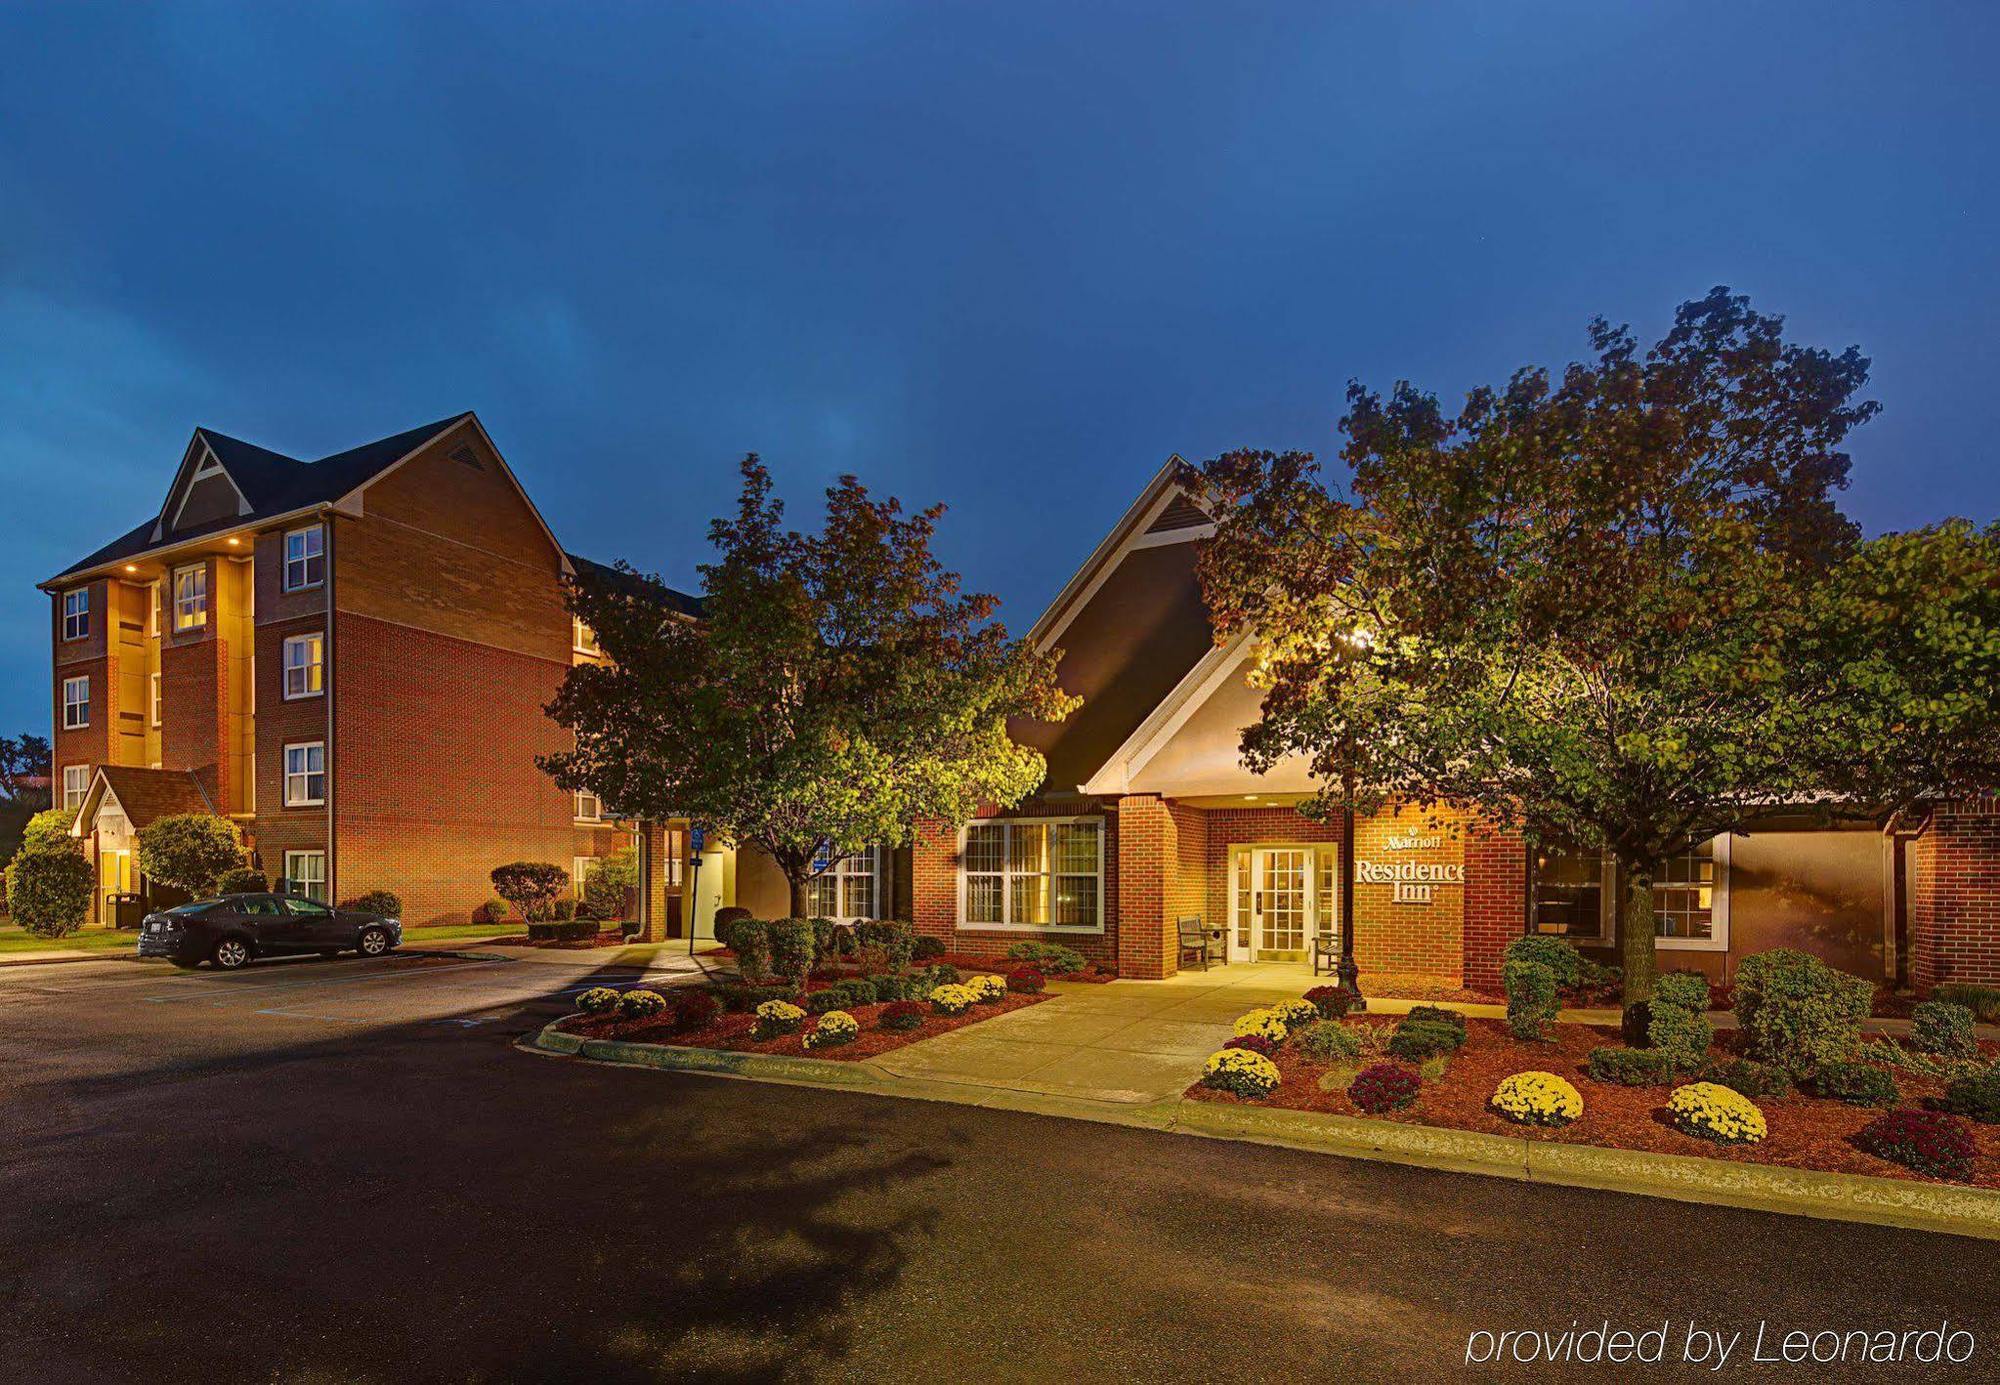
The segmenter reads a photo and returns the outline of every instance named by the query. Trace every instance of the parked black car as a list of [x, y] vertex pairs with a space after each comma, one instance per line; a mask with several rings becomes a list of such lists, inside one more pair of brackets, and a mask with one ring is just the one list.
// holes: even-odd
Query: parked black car
[[401, 944], [401, 920], [359, 911], [334, 908], [301, 896], [251, 893], [191, 902], [145, 916], [140, 932], [137, 954], [142, 957], [166, 957], [178, 967], [192, 968], [207, 960], [222, 970], [233, 970], [260, 956], [313, 952], [329, 955], [350, 950], [370, 957], [382, 955]]

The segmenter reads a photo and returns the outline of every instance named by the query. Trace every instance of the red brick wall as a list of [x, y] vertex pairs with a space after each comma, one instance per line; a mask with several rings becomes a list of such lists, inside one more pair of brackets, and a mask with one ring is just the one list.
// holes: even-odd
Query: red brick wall
[[[118, 712], [116, 701], [120, 683], [116, 661], [107, 654], [110, 644], [106, 633], [113, 617], [107, 608], [108, 583], [100, 581], [87, 584], [90, 594], [90, 630], [82, 639], [62, 640], [62, 592], [51, 594], [51, 636], [53, 668], [51, 687], [52, 764], [51, 803], [61, 807], [64, 766], [85, 765], [91, 770], [113, 760], [111, 745]], [[91, 710], [89, 727], [67, 730], [63, 727], [62, 682], [75, 677], [89, 677]]]
[[1463, 933], [1463, 983], [1472, 989], [1499, 990], [1503, 950], [1526, 930], [1527, 857], [1525, 843], [1518, 833], [1481, 821], [1470, 823], [1464, 849], [1466, 876]]
[[1909, 903], [1912, 982], [1922, 989], [1947, 981], [2000, 984], [2000, 797], [1950, 804], [1935, 811], [1916, 840]]
[[1227, 927], [1230, 922], [1229, 876], [1232, 852], [1237, 845], [1252, 843], [1331, 843], [1337, 846], [1343, 830], [1339, 816], [1322, 823], [1309, 819], [1287, 806], [1208, 810], [1208, 861], [1203, 904], [1207, 921]]
[[342, 899], [378, 887], [399, 893], [410, 925], [463, 921], [492, 894], [489, 873], [496, 865], [523, 859], [554, 862], [567, 870], [580, 839], [573, 825], [573, 800], [536, 767], [534, 756], [561, 748], [564, 733], [542, 714], [568, 666], [342, 611], [335, 615], [332, 682], [336, 730], [330, 788], [335, 808], [335, 891]]
[[1120, 976], [1141, 979], [1161, 979], [1175, 971], [1175, 940], [1168, 914], [1171, 873], [1177, 874], [1180, 859], [1175, 819], [1164, 800], [1150, 794], [1121, 797], [1118, 807], [1119, 867], [1114, 880], [1121, 924], [1117, 961]]
[[[164, 636], [161, 653], [162, 689], [161, 765], [165, 769], [194, 771], [213, 802], [224, 812], [236, 807], [222, 799], [220, 767], [226, 750], [229, 691], [227, 642], [215, 630], [215, 613], [212, 608], [209, 626], [199, 630]], [[211, 602], [216, 596], [215, 577], [211, 572]]]
[[[1104, 933], [1097, 934], [1055, 930], [958, 930], [958, 833], [947, 824], [920, 823], [910, 854], [912, 881], [912, 923], [919, 934], [939, 938], [950, 951], [985, 957], [1003, 957], [1008, 947], [1024, 941], [1052, 942], [1071, 948], [1092, 961], [1118, 966], [1121, 908], [1119, 889], [1121, 843], [1118, 817], [1107, 814], [1103, 840]], [[988, 814], [993, 817], [1068, 816], [1104, 813], [1102, 803], [1073, 800], [1033, 800], [1005, 813]]]

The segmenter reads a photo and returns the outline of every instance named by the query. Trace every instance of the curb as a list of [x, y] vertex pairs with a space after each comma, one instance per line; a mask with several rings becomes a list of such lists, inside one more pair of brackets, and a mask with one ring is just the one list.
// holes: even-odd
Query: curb
[[0, 968], [73, 964], [82, 962], [121, 961], [137, 962], [150, 959], [140, 959], [135, 952], [106, 949], [94, 952], [77, 951], [40, 956], [31, 956], [12, 958], [0, 957]]
[[1660, 1154], [1322, 1113], [1171, 1098], [1147, 1105], [1117, 1105], [1027, 1091], [897, 1077], [869, 1061], [834, 1061], [584, 1038], [558, 1031], [552, 1022], [523, 1043], [541, 1053], [661, 1070], [854, 1091], [1086, 1120], [1206, 1138], [1250, 1141], [1339, 1156], [1537, 1183], [2000, 1240], [2000, 1191], [1857, 1174], [1821, 1172], [1685, 1155]]

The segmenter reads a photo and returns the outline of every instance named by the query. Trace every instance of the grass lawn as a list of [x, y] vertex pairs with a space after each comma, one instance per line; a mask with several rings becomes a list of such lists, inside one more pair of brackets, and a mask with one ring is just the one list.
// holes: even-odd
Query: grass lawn
[[506, 926], [469, 925], [450, 925], [405, 927], [402, 935], [405, 942], [415, 942], [463, 938], [486, 938], [508, 936], [510, 931]]
[[54, 949], [97, 951], [131, 951], [136, 948], [137, 936], [134, 932], [103, 928], [88, 928], [60, 939], [49, 939], [36, 936], [14, 924], [0, 926], [0, 955]]

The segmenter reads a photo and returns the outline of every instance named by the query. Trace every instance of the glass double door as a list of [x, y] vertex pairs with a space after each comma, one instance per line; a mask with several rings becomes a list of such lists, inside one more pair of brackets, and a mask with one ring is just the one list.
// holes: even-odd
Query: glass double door
[[1237, 847], [1232, 854], [1231, 957], [1259, 961], [1306, 961], [1313, 937], [1335, 930], [1334, 892], [1337, 873], [1337, 850], [1330, 846], [1276, 845]]

